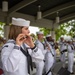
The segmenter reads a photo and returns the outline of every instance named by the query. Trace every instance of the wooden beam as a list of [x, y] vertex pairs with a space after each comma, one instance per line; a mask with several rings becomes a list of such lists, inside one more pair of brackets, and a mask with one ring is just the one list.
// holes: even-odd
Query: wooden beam
[[57, 12], [58, 10], [58, 12], [65, 9], [75, 6], [75, 0], [70, 2], [69, 2], [65, 4], [57, 6], [57, 7], [51, 9], [44, 12], [43, 13], [43, 17], [45, 17], [52, 14]]
[[60, 19], [60, 23], [62, 23], [70, 20], [75, 19], [75, 13], [70, 13], [72, 14], [69, 14], [65, 16]]
[[20, 13], [16, 12], [14, 13], [13, 13], [10, 15], [8, 16], [10, 17], [23, 18], [31, 21], [35, 21], [35, 17], [30, 15]]
[[27, 20], [30, 20], [31, 22], [31, 26], [44, 27], [50, 28], [52, 26], [53, 22], [52, 20], [44, 19], [43, 18], [39, 20], [36, 20], [34, 16], [31, 16], [29, 15], [16, 12], [14, 13], [13, 13], [8, 17], [10, 17], [23, 18]]
[[9, 15], [14, 12], [30, 4], [38, 0], [23, 0], [23, 1], [17, 4], [11, 8], [9, 9], [8, 13]]

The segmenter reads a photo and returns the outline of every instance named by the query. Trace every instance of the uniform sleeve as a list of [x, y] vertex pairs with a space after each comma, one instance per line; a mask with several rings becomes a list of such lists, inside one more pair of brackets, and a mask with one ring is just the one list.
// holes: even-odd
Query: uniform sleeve
[[44, 58], [42, 51], [35, 45], [35, 47], [34, 48], [30, 48], [30, 47], [26, 45], [26, 47], [29, 47], [28, 51], [32, 58], [38, 60], [43, 60]]
[[37, 40], [36, 39], [35, 44], [36, 46], [41, 49], [41, 46]]
[[71, 53], [72, 53], [71, 46], [69, 44], [67, 47], [68, 52]]
[[44, 60], [44, 56], [41, 50], [37, 47], [32, 51], [32, 55], [31, 55], [34, 60]]
[[9, 72], [13, 72], [17, 70], [19, 65], [20, 59], [21, 59], [20, 54], [21, 53], [20, 50], [14, 49], [14, 45], [12, 44], [8, 45], [7, 46], [9, 47], [4, 47], [2, 50], [1, 54], [1, 58], [3, 66], [3, 70], [4, 69]]
[[45, 57], [46, 51], [47, 53], [47, 49], [42, 43], [42, 45], [38, 43], [40, 42], [36, 41], [35, 43], [38, 48], [41, 49], [42, 52]]

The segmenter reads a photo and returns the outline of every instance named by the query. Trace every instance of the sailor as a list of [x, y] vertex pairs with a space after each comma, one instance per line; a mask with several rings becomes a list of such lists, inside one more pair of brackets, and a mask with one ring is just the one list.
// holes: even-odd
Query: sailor
[[72, 74], [74, 74], [73, 70], [74, 60], [74, 46], [72, 40], [70, 40], [72, 39], [68, 40], [68, 44], [67, 48], [68, 52], [68, 71]]
[[[1, 59], [3, 66], [4, 75], [29, 75], [30, 73], [30, 67], [32, 70], [32, 64], [31, 60], [32, 62], [31, 55], [32, 57], [35, 61], [36, 61], [40, 60], [41, 62], [44, 58], [44, 57], [40, 49], [36, 47], [36, 44], [35, 46], [30, 35], [28, 34], [30, 33], [29, 28], [30, 22], [31, 21], [20, 18], [12, 18], [12, 24], [11, 22], [12, 26], [11, 24], [8, 37], [8, 40], [3, 46], [1, 54]], [[28, 47], [30, 48], [27, 48]]]
[[52, 75], [52, 71], [51, 70], [54, 63], [54, 52], [52, 47], [50, 43], [50, 35], [47, 35], [46, 38], [47, 50], [45, 57], [45, 66], [46, 74], [48, 75]]
[[75, 38], [74, 36], [72, 40], [73, 41], [74, 51], [74, 55], [75, 53]]
[[[37, 31], [37, 40], [35, 42], [36, 46], [41, 49], [41, 50], [43, 54], [45, 59], [45, 55], [47, 51], [45, 49], [44, 42], [43, 44], [43, 39], [44, 37], [43, 32], [39, 31], [38, 33]], [[36, 75], [42, 75], [44, 68], [44, 60], [42, 61], [39, 60], [39, 62], [36, 61], [35, 63], [36, 67], [36, 72], [37, 70]]]
[[66, 56], [65, 52], [67, 52], [67, 45], [65, 39], [64, 41], [64, 37], [60, 37], [60, 39], [59, 43], [60, 49], [59, 49], [61, 54], [60, 55], [60, 59], [62, 63], [62, 67], [64, 67], [65, 69], [66, 65], [65, 67], [66, 63]]

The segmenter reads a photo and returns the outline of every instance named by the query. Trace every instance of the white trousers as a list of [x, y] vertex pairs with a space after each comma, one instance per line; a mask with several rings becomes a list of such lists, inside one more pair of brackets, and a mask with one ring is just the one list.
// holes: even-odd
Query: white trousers
[[[52, 68], [54, 62], [54, 58], [50, 52], [48, 52], [47, 54], [46, 52], [45, 61], [45, 66], [46, 74], [48, 72], [50, 68]], [[50, 71], [48, 75], [52, 75], [52, 71], [51, 73]]]
[[64, 53], [60, 55], [60, 59], [62, 63], [62, 67], [65, 67], [66, 60], [65, 51]]
[[35, 62], [36, 68], [36, 75], [42, 75], [44, 67], [44, 61], [39, 61], [41, 62]]
[[68, 72], [69, 70], [72, 74], [73, 70], [74, 60], [74, 53], [68, 53]]

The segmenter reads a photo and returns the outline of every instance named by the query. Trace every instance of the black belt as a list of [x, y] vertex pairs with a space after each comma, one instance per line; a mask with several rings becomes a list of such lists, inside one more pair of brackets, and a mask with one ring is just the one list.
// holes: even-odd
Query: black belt
[[61, 54], [64, 54], [62, 53], [67, 52], [67, 50], [66, 48], [65, 50], [61, 51]]

